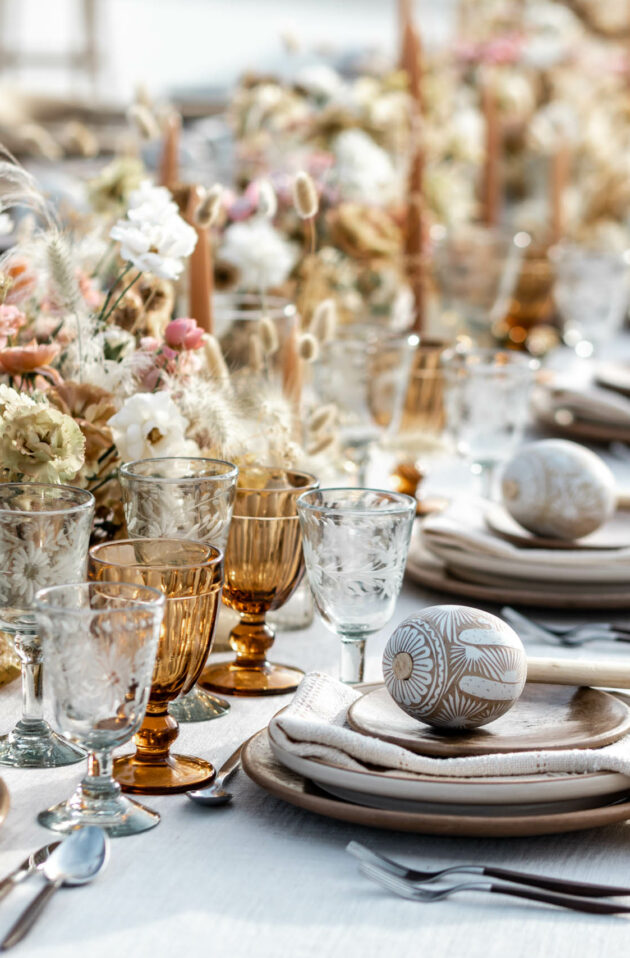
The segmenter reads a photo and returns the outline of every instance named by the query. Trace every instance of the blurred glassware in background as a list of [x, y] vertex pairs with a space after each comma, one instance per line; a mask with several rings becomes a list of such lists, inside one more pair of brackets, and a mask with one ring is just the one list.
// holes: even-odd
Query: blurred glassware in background
[[271, 319], [277, 332], [278, 341], [275, 349], [271, 352], [265, 351], [262, 357], [265, 365], [263, 372], [273, 375], [280, 375], [283, 358], [283, 349], [297, 314], [296, 305], [281, 297], [241, 293], [219, 293], [214, 296], [214, 312], [215, 334], [221, 347], [228, 368], [232, 373], [248, 366], [251, 375], [251, 336], [258, 334], [260, 320], [264, 317]]
[[514, 235], [496, 228], [477, 224], [466, 224], [450, 229], [442, 225], [433, 225], [430, 235], [434, 277], [438, 288], [441, 316], [440, 323], [445, 335], [453, 339], [460, 333], [470, 334], [481, 345], [487, 345], [491, 341], [493, 326], [505, 316], [520, 273], [523, 256], [531, 241], [528, 233], [520, 232]]
[[486, 498], [491, 499], [496, 464], [508, 458], [522, 437], [528, 418], [530, 392], [538, 362], [525, 354], [507, 350], [474, 349], [467, 352], [452, 351], [443, 355], [446, 395], [446, 412], [449, 430], [453, 436], [457, 452], [470, 463], [472, 473], [481, 476], [481, 493]]
[[303, 538], [303, 546], [308, 577], [318, 611], [327, 627], [342, 639], [340, 676], [343, 682], [354, 683], [363, 681], [366, 638], [383, 628], [391, 618], [402, 583], [416, 506], [415, 500], [409, 496], [387, 491], [361, 488], [316, 490], [302, 494], [297, 504]]
[[319, 358], [312, 365], [312, 388], [315, 404], [334, 404], [337, 408], [340, 443], [348, 457], [357, 463], [359, 485], [364, 484], [370, 446], [385, 437], [396, 433], [399, 429], [414, 352], [420, 339], [414, 334], [396, 334], [385, 328], [367, 324], [347, 324], [339, 329], [337, 336], [331, 343], [323, 344]]
[[579, 358], [588, 358], [599, 353], [603, 348], [621, 328], [626, 317], [630, 300], [630, 250], [621, 253], [593, 250], [572, 246], [560, 245], [551, 251], [550, 256], [555, 275], [554, 297], [560, 317], [564, 342], [573, 349]]

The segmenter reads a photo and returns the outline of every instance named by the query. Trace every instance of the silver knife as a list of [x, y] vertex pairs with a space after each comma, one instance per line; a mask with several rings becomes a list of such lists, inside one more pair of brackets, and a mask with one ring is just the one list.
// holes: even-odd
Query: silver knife
[[61, 842], [57, 841], [48, 844], [31, 853], [21, 864], [0, 881], [0, 901], [4, 899], [15, 886], [36, 872], [41, 865], [46, 861], [52, 852], [53, 852]]

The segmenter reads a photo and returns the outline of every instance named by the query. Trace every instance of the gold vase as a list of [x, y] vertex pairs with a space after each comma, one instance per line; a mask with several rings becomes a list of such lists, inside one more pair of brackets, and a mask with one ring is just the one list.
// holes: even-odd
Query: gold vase
[[234, 511], [226, 550], [224, 602], [239, 613], [240, 621], [231, 631], [230, 644], [237, 657], [232, 661], [210, 665], [203, 672], [199, 683], [203, 688], [228, 694], [248, 696], [284, 693], [295, 690], [303, 675], [301, 670], [291, 666], [271, 664], [266, 657], [275, 637], [274, 631], [266, 622], [266, 613], [282, 606], [297, 588], [304, 571], [301, 533], [296, 508], [296, 501], [302, 493], [317, 487], [316, 478], [306, 473], [272, 467], [256, 467], [241, 472], [238, 481]]
[[203, 668], [212, 642], [220, 600], [223, 577], [223, 555], [217, 548], [193, 540], [158, 538], [140, 538], [113, 542], [94, 547], [90, 552], [89, 576], [92, 580], [136, 583], [157, 588], [166, 595], [166, 604], [147, 711], [141, 727], [134, 738], [135, 754], [115, 759], [113, 773], [125, 791], [152, 794], [179, 792], [208, 783], [214, 776], [214, 767], [203, 759], [170, 753], [170, 749], [178, 735], [178, 723], [168, 712], [169, 703], [192, 688]]

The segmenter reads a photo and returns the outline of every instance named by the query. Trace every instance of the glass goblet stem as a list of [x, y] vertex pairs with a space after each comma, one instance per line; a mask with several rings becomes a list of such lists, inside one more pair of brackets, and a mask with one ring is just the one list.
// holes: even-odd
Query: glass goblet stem
[[121, 791], [120, 787], [113, 777], [113, 766], [112, 751], [108, 750], [96, 750], [89, 753], [87, 763], [88, 767], [87, 774], [80, 783], [78, 790], [88, 805], [94, 802], [101, 802], [110, 799], [118, 800]]
[[33, 644], [36, 640], [32, 637], [18, 634], [14, 637], [14, 645], [21, 662], [22, 694], [22, 712], [21, 723], [31, 726], [39, 725], [42, 732], [45, 728], [46, 724], [43, 719], [43, 676], [41, 651], [36, 651]]
[[346, 634], [341, 634], [341, 643], [340, 674], [341, 681], [347, 684], [355, 684], [364, 681], [366, 639], [364, 635], [358, 637]]

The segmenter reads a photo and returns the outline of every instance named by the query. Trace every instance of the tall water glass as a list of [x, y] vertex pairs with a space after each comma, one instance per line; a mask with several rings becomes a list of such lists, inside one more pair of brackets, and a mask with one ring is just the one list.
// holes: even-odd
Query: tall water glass
[[165, 603], [164, 595], [156, 589], [130, 583], [93, 582], [53, 587], [37, 592], [36, 605], [42, 638], [56, 725], [68, 738], [88, 751], [88, 772], [70, 799], [38, 814], [40, 824], [57, 831], [70, 831], [78, 825], [100, 825], [113, 836], [131, 835], [154, 827], [159, 821], [158, 814], [122, 796], [120, 787], [112, 777], [112, 750], [127, 742], [140, 729], [146, 710]]
[[476, 349], [463, 353], [449, 353], [444, 359], [447, 422], [458, 452], [469, 464], [473, 473], [481, 477], [482, 493], [485, 498], [491, 498], [495, 468], [498, 463], [507, 459], [521, 439], [528, 420], [530, 393], [538, 363], [527, 355], [513, 351]]
[[22, 666], [22, 717], [12, 731], [0, 739], [0, 764], [21, 767], [49, 767], [71, 764], [80, 760], [84, 754], [55, 734], [43, 717], [42, 651], [33, 605], [35, 594], [39, 588], [67, 582], [77, 582], [85, 577], [87, 554], [94, 513], [94, 498], [89, 492], [73, 487], [32, 482], [34, 483], [0, 483], [0, 628], [11, 636]]
[[341, 637], [341, 680], [348, 683], [363, 681], [367, 637], [383, 628], [392, 616], [402, 583], [416, 507], [415, 500], [407, 495], [381, 490], [362, 488], [332, 488], [305, 492], [298, 501], [297, 506], [302, 532], [306, 569], [317, 609], [327, 627]]
[[[238, 468], [227, 461], [204, 458], [167, 457], [133, 461], [123, 465], [119, 471], [127, 529], [130, 538], [148, 537], [187, 538], [207, 543], [225, 552], [233, 508]], [[204, 721], [222, 716], [229, 710], [228, 701], [201, 689], [196, 684], [191, 691], [170, 704], [169, 711], [178, 722]]]

